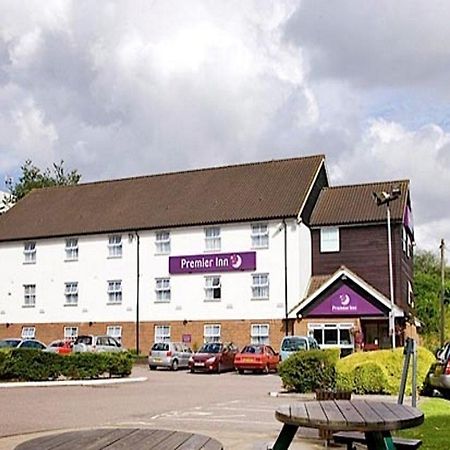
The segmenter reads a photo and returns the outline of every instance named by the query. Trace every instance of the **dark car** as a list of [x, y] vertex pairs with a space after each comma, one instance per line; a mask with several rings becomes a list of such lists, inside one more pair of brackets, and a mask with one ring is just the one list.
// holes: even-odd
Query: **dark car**
[[34, 339], [7, 338], [7, 339], [0, 340], [0, 349], [14, 348], [29, 349], [33, 349], [42, 350], [46, 349], [46, 345], [39, 341]]
[[427, 377], [427, 390], [437, 389], [445, 398], [450, 399], [450, 342], [447, 342], [436, 354], [436, 361], [431, 367]]
[[275, 352], [271, 346], [263, 344], [252, 344], [246, 346], [236, 355], [234, 363], [236, 368], [240, 374], [243, 374], [245, 370], [249, 370], [255, 372], [268, 373], [271, 369], [276, 371], [280, 360], [279, 354]]
[[204, 372], [214, 372], [219, 373], [228, 370], [234, 370], [234, 358], [238, 351], [237, 347], [232, 344], [214, 343], [206, 343], [190, 358], [189, 363], [190, 372], [195, 372], [199, 371]]

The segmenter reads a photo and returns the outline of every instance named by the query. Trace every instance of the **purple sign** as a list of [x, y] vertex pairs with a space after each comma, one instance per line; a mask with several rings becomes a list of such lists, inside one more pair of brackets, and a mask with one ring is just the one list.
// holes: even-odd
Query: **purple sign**
[[234, 253], [206, 254], [169, 257], [169, 274], [175, 274], [202, 273], [252, 270], [256, 270], [256, 252], [236, 252]]
[[182, 342], [185, 343], [191, 343], [192, 335], [190, 334], [183, 334], [182, 337]]
[[344, 285], [324, 300], [307, 314], [308, 317], [313, 316], [328, 316], [351, 315], [385, 315], [384, 313], [369, 302], [346, 285]]

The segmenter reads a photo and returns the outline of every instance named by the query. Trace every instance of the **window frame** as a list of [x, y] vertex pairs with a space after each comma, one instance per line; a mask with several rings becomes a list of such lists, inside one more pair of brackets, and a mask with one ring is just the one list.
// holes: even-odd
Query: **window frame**
[[155, 325], [154, 328], [154, 341], [155, 343], [159, 342], [164, 343], [170, 342], [171, 338], [171, 326], [169, 325]]
[[123, 298], [122, 280], [118, 279], [114, 279], [116, 280], [108, 280], [107, 283], [108, 287], [107, 290], [108, 300], [107, 304], [110, 305], [117, 305], [122, 304]]
[[[65, 286], [64, 293], [65, 301], [64, 306], [78, 306], [78, 282], [73, 281], [71, 282], [65, 282]], [[74, 287], [75, 287], [75, 289], [67, 289]], [[74, 299], [74, 301], [71, 300]]]
[[[36, 262], [36, 241], [27, 241], [25, 242], [24, 243], [24, 248], [23, 252], [24, 256], [24, 264], [35, 264]], [[33, 248], [28, 248], [30, 246]]]
[[[348, 322], [337, 323], [325, 322], [318, 322], [314, 323], [308, 323], [308, 335], [316, 339], [321, 349], [331, 348], [352, 349], [354, 348], [354, 341], [351, 334], [351, 330], [356, 326], [352, 323]], [[336, 330], [336, 344], [330, 344], [325, 343], [325, 330]], [[350, 339], [350, 343], [342, 343], [341, 334], [341, 330], [345, 330], [349, 332]], [[321, 330], [321, 339], [319, 340], [314, 334], [314, 330]]]
[[155, 233], [155, 254], [158, 255], [166, 255], [171, 253], [171, 236], [170, 231], [166, 230], [161, 230], [156, 232]]
[[108, 258], [122, 258], [123, 252], [123, 243], [122, 236], [123, 235], [119, 234], [108, 235]]
[[34, 326], [23, 326], [21, 330], [21, 338], [24, 339], [35, 339], [36, 335], [36, 327]]
[[[155, 278], [155, 302], [160, 303], [169, 303], [171, 300], [171, 281], [170, 277], [158, 277], [160, 278]], [[164, 282], [168, 282], [166, 286], [164, 286]], [[162, 284], [159, 288], [158, 284]]]
[[[270, 286], [269, 273], [251, 273], [252, 279], [251, 289], [252, 291], [252, 300], [268, 300], [270, 296]], [[264, 277], [266, 278], [266, 282], [262, 283], [255, 283], [256, 280], [260, 280]], [[256, 293], [261, 292], [258, 294]]]
[[[75, 340], [78, 336], [78, 327], [68, 326], [66, 327], [64, 327], [63, 334], [65, 340]], [[69, 330], [71, 331], [69, 334]]]
[[[79, 240], [80, 239], [71, 237], [72, 238], [66, 238], [65, 241], [65, 261], [78, 261], [79, 255]], [[71, 245], [74, 244], [76, 245]]]
[[[218, 302], [222, 300], [222, 283], [220, 275], [208, 275], [204, 277], [204, 285], [205, 301], [212, 302]], [[214, 285], [214, 280], [218, 280], [218, 284]], [[214, 295], [218, 290], [218, 297]], [[211, 281], [211, 284], [208, 283]]]
[[[122, 326], [118, 325], [108, 325], [106, 328], [106, 335], [115, 339], [120, 342], [121, 342], [122, 338]], [[114, 332], [117, 331], [118, 331], [118, 333]]]
[[[221, 324], [204, 324], [204, 334], [203, 332], [204, 343], [219, 342], [221, 341]], [[214, 332], [207, 333], [207, 330], [211, 330]], [[218, 333], [213, 331], [218, 330]]]
[[[256, 223], [251, 225], [251, 245], [253, 249], [262, 249], [269, 248], [269, 227], [267, 223]], [[265, 231], [261, 230], [263, 229], [260, 229], [265, 227]]]
[[[221, 226], [211, 226], [209, 227], [205, 227], [204, 230], [205, 248], [205, 252], [213, 252], [221, 250]], [[217, 234], [214, 233], [217, 232]]]
[[[256, 344], [261, 344], [270, 345], [270, 325], [266, 323], [262, 323], [260, 324], [251, 324], [250, 334], [251, 340], [251, 344], [255, 345]], [[264, 326], [267, 330], [267, 333], [261, 333], [261, 330]], [[259, 330], [256, 333], [255, 330]]]
[[25, 284], [23, 285], [24, 289], [24, 300], [23, 307], [27, 308], [31, 308], [36, 306], [36, 284]]
[[[340, 252], [340, 227], [334, 227], [328, 226], [330, 227], [324, 227], [320, 228], [320, 253], [335, 253]], [[331, 240], [330, 235], [334, 236]]]

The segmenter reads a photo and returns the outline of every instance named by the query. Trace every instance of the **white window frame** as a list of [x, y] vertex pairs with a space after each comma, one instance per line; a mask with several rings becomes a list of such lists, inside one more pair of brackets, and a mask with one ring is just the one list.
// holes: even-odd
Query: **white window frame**
[[254, 344], [264, 344], [268, 345], [270, 342], [269, 335], [269, 331], [270, 329], [269, 324], [251, 324], [251, 343]]
[[221, 338], [221, 325], [219, 324], [205, 324], [204, 327], [204, 343], [216, 342], [220, 342]]
[[[211, 276], [204, 276], [205, 284], [204, 290], [205, 292], [205, 301], [221, 301], [222, 295], [221, 277], [218, 275]], [[218, 292], [218, 297], [214, 295]]]
[[36, 242], [34, 241], [28, 241], [24, 243], [24, 252], [23, 250], [24, 256], [24, 264], [35, 264], [36, 262]]
[[106, 327], [106, 334], [109, 336], [114, 338], [120, 342], [121, 342], [122, 338], [122, 326], [115, 325], [111, 325]]
[[167, 277], [163, 278], [155, 278], [155, 286], [156, 302], [161, 302], [166, 303], [170, 302], [171, 298], [171, 288], [170, 277]]
[[65, 260], [68, 261], [76, 261], [78, 260], [79, 252], [78, 238], [66, 238], [65, 243]]
[[160, 255], [170, 254], [171, 250], [171, 239], [170, 232], [166, 230], [160, 230], [162, 231], [157, 231], [155, 234], [155, 254]]
[[24, 287], [24, 302], [23, 306], [26, 307], [35, 307], [36, 305], [36, 284], [25, 284]]
[[65, 285], [65, 289], [64, 293], [65, 299], [65, 306], [77, 306], [78, 304], [78, 282], [66, 282]]
[[407, 284], [407, 302], [410, 307], [414, 308], [415, 304], [414, 299], [414, 294], [411, 282], [408, 279]]
[[402, 228], [402, 249], [405, 254], [407, 254], [408, 250], [408, 243], [406, 227], [404, 225]]
[[154, 331], [155, 337], [155, 342], [170, 342], [171, 338], [171, 326], [169, 325], [155, 325]]
[[[354, 349], [354, 343], [351, 334], [351, 329], [355, 327], [353, 323], [336, 323], [321, 322], [317, 323], [308, 323], [308, 334], [314, 338], [314, 330], [321, 330], [322, 337], [321, 341], [317, 340], [319, 344], [320, 348], [324, 349], [329, 348]], [[336, 344], [325, 344], [325, 330], [336, 330], [337, 339]], [[350, 343], [341, 343], [341, 334], [340, 330], [348, 330], [350, 337]]]
[[269, 273], [256, 273], [252, 275], [252, 287], [251, 285], [252, 293], [252, 300], [265, 300], [269, 299], [270, 292]]
[[64, 339], [71, 340], [75, 340], [78, 336], [78, 327], [74, 327], [68, 326], [70, 327], [64, 327]]
[[269, 228], [267, 223], [258, 223], [256, 224], [252, 224], [251, 229], [251, 236], [252, 248], [257, 249], [269, 248]]
[[108, 257], [111, 258], [122, 258], [122, 235], [116, 235], [110, 235], [108, 238]]
[[207, 227], [204, 229], [205, 235], [205, 252], [221, 251], [221, 228], [217, 226]]
[[108, 285], [107, 291], [108, 297], [108, 304], [121, 304], [122, 302], [122, 280], [109, 280], [107, 281]]
[[35, 339], [36, 332], [36, 328], [33, 326], [24, 326], [23, 328], [22, 326], [21, 337], [23, 339]]
[[320, 252], [323, 253], [340, 252], [340, 229], [337, 227], [325, 227], [320, 229]]

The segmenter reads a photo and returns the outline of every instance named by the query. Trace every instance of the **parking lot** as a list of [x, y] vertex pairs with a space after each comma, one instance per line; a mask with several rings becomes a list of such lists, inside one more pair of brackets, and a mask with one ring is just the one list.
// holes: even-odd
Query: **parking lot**
[[[262, 449], [275, 439], [282, 425], [274, 419], [274, 411], [277, 405], [288, 402], [289, 399], [271, 396], [269, 392], [278, 392], [281, 387], [279, 378], [276, 374], [264, 375], [239, 375], [234, 372], [215, 374], [194, 374], [184, 371], [173, 372], [166, 370], [149, 371], [145, 366], [134, 367], [132, 377], [147, 376], [147, 381], [128, 384], [113, 384], [95, 387], [52, 387], [0, 389], [1, 418], [0, 423], [0, 449], [8, 449], [29, 437], [22, 435], [52, 430], [61, 430], [107, 426], [162, 428], [197, 432], [209, 435], [221, 441], [226, 449]], [[302, 443], [301, 448], [321, 448], [312, 441]]]

